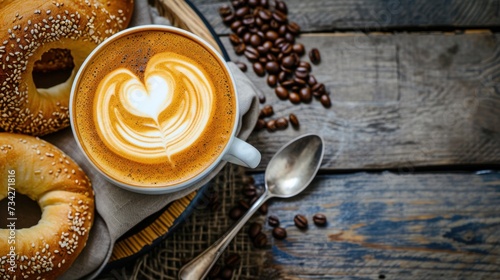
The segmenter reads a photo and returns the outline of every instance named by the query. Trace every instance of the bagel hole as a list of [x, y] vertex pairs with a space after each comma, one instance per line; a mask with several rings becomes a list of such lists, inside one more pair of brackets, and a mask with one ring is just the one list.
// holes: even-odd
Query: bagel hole
[[57, 85], [62, 84], [68, 80], [71, 76], [74, 66], [73, 58], [69, 49], [55, 49], [51, 49], [43, 54], [40, 60], [36, 61], [33, 68], [32, 75], [36, 88], [41, 89], [47, 89]]
[[[2, 218], [0, 221], [0, 228], [7, 229], [9, 224], [14, 223], [16, 229], [29, 228], [35, 225], [40, 221], [42, 213], [40, 207], [37, 202], [36, 202], [27, 196], [17, 192], [13, 200], [6, 198], [0, 200], [0, 204], [1, 218], [5, 213], [6, 218]], [[16, 205], [13, 205], [8, 203], [14, 201]]]

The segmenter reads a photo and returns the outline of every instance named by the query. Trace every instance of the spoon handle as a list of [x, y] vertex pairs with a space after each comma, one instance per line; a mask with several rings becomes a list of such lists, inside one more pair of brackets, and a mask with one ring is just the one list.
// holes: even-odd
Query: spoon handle
[[267, 188], [264, 192], [245, 214], [232, 226], [228, 232], [227, 232], [212, 245], [199, 255], [183, 267], [181, 269], [179, 273], [178, 278], [183, 280], [202, 279], [207, 275], [209, 271], [218, 259], [228, 245], [245, 224], [267, 199], [270, 197]]

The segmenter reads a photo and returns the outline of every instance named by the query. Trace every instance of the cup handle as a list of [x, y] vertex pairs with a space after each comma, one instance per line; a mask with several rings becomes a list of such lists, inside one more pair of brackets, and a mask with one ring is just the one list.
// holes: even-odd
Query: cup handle
[[223, 158], [225, 160], [232, 163], [246, 167], [254, 168], [257, 167], [260, 162], [261, 158], [261, 154], [256, 148], [244, 141], [238, 138], [234, 138], [229, 148]]

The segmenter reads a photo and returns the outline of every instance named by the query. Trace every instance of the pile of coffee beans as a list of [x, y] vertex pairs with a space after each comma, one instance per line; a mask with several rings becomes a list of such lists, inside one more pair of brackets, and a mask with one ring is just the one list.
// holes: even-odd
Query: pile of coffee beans
[[[319, 100], [323, 106], [327, 108], [331, 106], [330, 98], [323, 83], [319, 83], [311, 73], [313, 68], [310, 63], [300, 59], [306, 52], [304, 45], [295, 41], [300, 34], [300, 25], [288, 19], [288, 9], [286, 3], [282, 0], [275, 0], [272, 6], [269, 0], [232, 0], [231, 5], [224, 5], [219, 8], [219, 13], [223, 21], [234, 32], [229, 35], [229, 39], [237, 55], [245, 56], [252, 64], [252, 68], [256, 75], [263, 77], [267, 76], [266, 80], [269, 87], [274, 88], [274, 92], [279, 99], [288, 100], [294, 104], [309, 103], [315, 98]], [[256, 129], [266, 128], [269, 132], [287, 128], [289, 121], [295, 129], [300, 125], [296, 115], [285, 117], [271, 118], [272, 113], [262, 111]], [[319, 64], [322, 58], [318, 49], [314, 48], [309, 51], [309, 61], [314, 64]], [[247, 65], [242, 62], [236, 62], [242, 71], [247, 71]], [[260, 102], [265, 103], [265, 97], [261, 97]]]

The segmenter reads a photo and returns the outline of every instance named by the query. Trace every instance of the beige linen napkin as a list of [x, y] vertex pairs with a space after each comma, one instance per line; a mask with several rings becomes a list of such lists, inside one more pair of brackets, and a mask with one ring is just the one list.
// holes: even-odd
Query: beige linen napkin
[[[116, 240], [134, 226], [150, 215], [160, 210], [171, 202], [184, 196], [208, 183], [224, 166], [225, 162], [220, 163], [209, 176], [197, 184], [185, 190], [170, 194], [162, 195], [145, 195], [130, 192], [114, 186], [89, 164], [77, 145], [70, 128], [61, 131], [43, 138], [57, 146], [75, 160], [91, 179], [95, 193], [96, 205], [96, 215], [94, 225], [90, 233], [90, 237], [84, 250], [70, 269], [63, 275], [62, 279], [91, 279], [97, 276], [104, 267], [112, 254], [113, 246]], [[239, 138], [245, 140], [249, 135], [258, 118], [259, 108], [257, 89], [247, 77], [233, 63], [229, 63], [230, 69], [234, 76], [236, 84], [241, 117], [242, 119], [238, 134]], [[163, 24], [167, 23], [164, 19], [155, 15], [155, 10], [147, 4], [147, 0], [136, 0], [134, 17], [131, 26], [146, 24]]]

